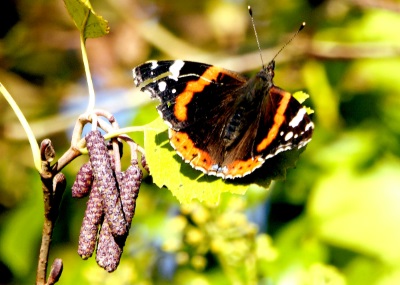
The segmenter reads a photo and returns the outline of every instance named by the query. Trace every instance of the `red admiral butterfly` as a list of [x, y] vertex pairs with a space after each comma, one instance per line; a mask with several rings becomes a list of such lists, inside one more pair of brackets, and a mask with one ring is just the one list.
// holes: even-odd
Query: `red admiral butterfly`
[[209, 175], [214, 175], [225, 179], [242, 177], [249, 174], [263, 165], [264, 161], [284, 151], [303, 148], [311, 139], [314, 126], [305, 109], [291, 94], [273, 84], [275, 63], [274, 58], [267, 66], [262, 68], [255, 77], [248, 79], [238, 73], [208, 64], [180, 60], [170, 61], [149, 61], [133, 69], [134, 82], [136, 86], [143, 84], [142, 91], [160, 100], [161, 104], [157, 106], [160, 115], [168, 125], [170, 142], [172, 146], [183, 159], [193, 167]]

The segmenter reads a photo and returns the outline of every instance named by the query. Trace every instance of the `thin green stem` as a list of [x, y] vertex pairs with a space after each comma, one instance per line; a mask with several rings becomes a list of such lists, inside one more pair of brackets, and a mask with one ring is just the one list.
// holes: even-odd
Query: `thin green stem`
[[4, 86], [0, 83], [0, 91], [11, 107], [18, 118], [24, 130], [27, 135], [31, 148], [35, 167], [38, 171], [39, 172], [41, 172], [41, 160], [39, 147], [35, 137], [32, 130], [29, 125], [25, 117], [15, 101], [14, 100], [11, 95]]
[[87, 110], [87, 112], [91, 112], [94, 108], [95, 104], [95, 93], [93, 85], [93, 83], [89, 66], [89, 64], [86, 49], [84, 36], [82, 31], [80, 36], [80, 40], [82, 53], [82, 57], [84, 65], [85, 72], [88, 86], [89, 96], [89, 100]]
[[132, 127], [127, 127], [115, 130], [113, 130], [110, 132], [104, 135], [104, 137], [106, 140], [123, 134], [137, 132], [142, 132], [145, 130], [145, 126], [130, 126]]

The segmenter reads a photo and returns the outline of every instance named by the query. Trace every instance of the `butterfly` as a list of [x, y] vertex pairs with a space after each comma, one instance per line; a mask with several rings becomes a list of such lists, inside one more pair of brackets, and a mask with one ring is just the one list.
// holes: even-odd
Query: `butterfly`
[[132, 69], [135, 86], [142, 86], [140, 90], [161, 101], [157, 108], [160, 115], [169, 127], [169, 139], [172, 146], [185, 162], [189, 163], [192, 167], [209, 175], [213, 175], [227, 179], [237, 178], [245, 176], [262, 166], [266, 160], [284, 151], [303, 148], [310, 142], [313, 133], [314, 125], [309, 116], [305, 107], [300, 104], [290, 93], [274, 85], [273, 81], [275, 65], [274, 58], [253, 77], [248, 79], [239, 73], [209, 64], [181, 60], [149, 61]]

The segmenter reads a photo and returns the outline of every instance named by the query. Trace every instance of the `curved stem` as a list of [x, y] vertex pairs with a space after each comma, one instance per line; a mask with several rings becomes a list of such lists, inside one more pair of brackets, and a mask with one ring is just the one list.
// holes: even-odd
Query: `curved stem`
[[59, 159], [54, 165], [52, 168], [52, 172], [54, 173], [58, 173], [59, 172], [67, 165], [73, 160], [82, 154], [79, 150], [71, 146]]
[[11, 107], [18, 118], [24, 130], [27, 135], [31, 148], [35, 167], [40, 173], [41, 169], [41, 160], [39, 147], [35, 137], [32, 130], [29, 125], [25, 117], [15, 101], [14, 100], [11, 95], [4, 86], [0, 82], [0, 91]]
[[106, 139], [109, 139], [114, 137], [128, 133], [136, 132], [140, 132], [144, 130], [145, 128], [145, 126], [130, 126], [132, 127], [128, 127], [119, 129], [115, 129], [108, 133], [104, 135], [105, 140]]

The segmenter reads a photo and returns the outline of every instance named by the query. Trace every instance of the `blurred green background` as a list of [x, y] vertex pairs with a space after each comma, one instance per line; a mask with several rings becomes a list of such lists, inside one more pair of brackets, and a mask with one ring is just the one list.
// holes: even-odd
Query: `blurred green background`
[[[399, 1], [349, 0], [328, 0], [180, 1], [160, 1], [92, 0], [95, 11], [109, 21], [111, 32], [107, 37], [87, 40], [87, 49], [97, 96], [97, 107], [113, 112], [122, 126], [143, 125], [156, 117], [155, 105], [133, 87], [132, 67], [150, 59], [183, 59], [206, 62], [251, 75], [260, 70], [261, 64], [247, 9], [251, 4], [263, 52], [264, 61], [268, 62], [304, 20], [307, 28], [277, 57], [275, 84], [291, 92], [302, 90], [312, 95], [307, 102], [314, 110], [315, 134], [295, 169], [289, 170], [286, 180], [277, 182], [268, 190], [250, 190], [243, 196], [224, 194], [218, 207], [196, 202], [181, 206], [168, 190], [154, 187], [149, 179], [142, 185], [135, 217], [119, 269], [111, 275], [98, 267], [93, 258], [83, 262], [75, 251], [86, 201], [72, 199], [69, 190], [78, 169], [87, 157], [77, 159], [63, 171], [67, 175], [68, 183], [51, 249], [50, 263], [56, 256], [64, 260], [64, 270], [59, 284], [364, 284], [400, 284], [400, 5]], [[59, 156], [69, 147], [71, 130], [78, 115], [86, 110], [87, 89], [82, 66], [78, 32], [69, 17], [62, 1], [2, 0], [0, 4], [0, 80], [14, 97], [31, 124], [38, 141], [48, 137], [52, 140]], [[33, 284], [41, 235], [43, 209], [41, 186], [24, 133], [11, 109], [4, 99], [0, 99], [0, 170], [0, 284]], [[140, 134], [134, 136], [141, 142]]]

